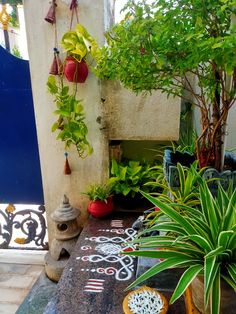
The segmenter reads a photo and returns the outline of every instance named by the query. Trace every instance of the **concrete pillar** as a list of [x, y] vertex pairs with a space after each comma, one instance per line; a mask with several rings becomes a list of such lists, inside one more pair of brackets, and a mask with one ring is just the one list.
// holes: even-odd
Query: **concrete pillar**
[[[47, 92], [46, 84], [50, 67], [53, 59], [54, 35], [54, 26], [46, 22], [44, 19], [49, 8], [49, 0], [34, 1], [30, 0], [24, 0], [24, 7], [29, 53], [32, 84], [36, 122], [43, 182], [44, 194], [48, 225], [49, 239], [51, 241], [53, 237], [52, 232], [50, 215], [59, 204], [62, 197], [65, 193], [69, 197], [71, 204], [75, 207], [81, 209], [82, 214], [80, 219], [83, 224], [87, 216], [86, 208], [87, 204], [87, 198], [80, 193], [85, 191], [89, 184], [96, 182], [101, 182], [107, 178], [109, 165], [108, 154], [108, 141], [106, 135], [103, 130], [100, 130], [100, 126], [96, 121], [98, 117], [103, 117], [103, 111], [101, 99], [101, 90], [100, 81], [90, 72], [88, 79], [84, 84], [80, 84], [78, 90], [78, 98], [83, 100], [87, 123], [89, 131], [89, 139], [95, 152], [84, 160], [79, 158], [75, 149], [70, 149], [69, 154], [69, 158], [72, 174], [68, 176], [63, 174], [63, 169], [65, 160], [64, 153], [64, 144], [56, 139], [56, 134], [51, 132], [51, 127], [56, 118], [53, 113], [55, 109], [52, 96]], [[109, 7], [110, 1], [106, 0], [79, 0], [79, 15], [80, 23], [84, 25], [95, 39], [102, 45], [104, 41], [104, 11], [109, 12]], [[69, 30], [70, 20], [70, 16], [69, 3], [72, 1], [64, 0], [57, 0], [57, 29], [59, 41], [65, 31]]]

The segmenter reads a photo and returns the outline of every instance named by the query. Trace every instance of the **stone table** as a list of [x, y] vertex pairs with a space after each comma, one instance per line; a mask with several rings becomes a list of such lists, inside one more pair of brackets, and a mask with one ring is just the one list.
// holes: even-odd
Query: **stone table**
[[68, 314], [72, 313], [87, 314], [106, 314], [117, 314], [122, 313], [122, 303], [126, 293], [124, 290], [135, 278], [136, 262], [136, 258], [129, 256], [120, 255], [119, 252], [124, 249], [130, 249], [131, 245], [126, 243], [134, 238], [136, 232], [130, 227], [137, 216], [131, 215], [123, 214], [116, 214], [106, 219], [90, 219], [80, 235], [79, 239], [59, 281], [56, 294], [49, 303], [44, 314]]
[[[58, 285], [56, 294], [48, 304], [43, 314], [123, 314], [122, 303], [125, 296], [128, 292], [124, 291], [127, 286], [135, 280], [136, 276], [136, 258], [118, 254], [122, 250], [128, 250], [133, 249], [132, 245], [126, 243], [134, 238], [136, 231], [131, 228], [132, 224], [138, 215], [117, 212], [107, 219], [95, 219], [91, 218], [80, 235], [73, 252], [64, 270]], [[184, 301], [180, 301], [171, 307], [168, 313], [181, 314], [185, 314]], [[167, 291], [167, 299], [172, 294]]]

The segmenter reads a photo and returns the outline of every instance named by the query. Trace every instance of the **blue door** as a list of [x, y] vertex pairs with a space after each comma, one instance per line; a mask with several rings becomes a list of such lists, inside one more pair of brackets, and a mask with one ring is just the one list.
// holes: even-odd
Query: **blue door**
[[38, 147], [36, 132], [34, 112], [29, 67], [29, 62], [18, 58], [12, 55], [2, 47], [0, 45], [0, 203], [29, 204], [44, 204], [41, 174]]

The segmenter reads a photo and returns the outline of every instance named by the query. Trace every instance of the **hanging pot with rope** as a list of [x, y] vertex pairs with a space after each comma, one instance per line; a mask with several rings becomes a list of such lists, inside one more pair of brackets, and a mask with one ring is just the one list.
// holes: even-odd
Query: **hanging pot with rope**
[[70, 82], [84, 83], [85, 82], [88, 75], [88, 67], [85, 61], [83, 60], [80, 62], [73, 57], [72, 56], [68, 56], [65, 61], [64, 73], [66, 78]]

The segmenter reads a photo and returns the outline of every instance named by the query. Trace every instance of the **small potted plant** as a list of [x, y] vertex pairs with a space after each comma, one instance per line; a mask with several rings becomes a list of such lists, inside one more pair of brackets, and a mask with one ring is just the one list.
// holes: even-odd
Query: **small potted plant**
[[88, 75], [88, 67], [86, 62], [86, 58], [90, 53], [92, 57], [95, 57], [98, 52], [98, 46], [96, 42], [93, 38], [88, 32], [82, 24], [76, 24], [75, 30], [71, 30], [65, 33], [62, 38], [61, 44], [67, 53], [68, 54], [65, 63], [64, 72], [65, 76], [69, 82], [73, 82], [84, 83]]
[[93, 184], [95, 185], [91, 185], [89, 189], [84, 194], [88, 196], [90, 200], [88, 207], [88, 211], [92, 216], [96, 218], [100, 218], [108, 215], [112, 213], [113, 209], [113, 202], [111, 192], [111, 187], [107, 184], [99, 185], [101, 184]]
[[109, 183], [112, 187], [114, 194], [114, 203], [121, 207], [125, 209], [129, 209], [143, 207], [150, 208], [150, 203], [140, 194], [140, 190], [148, 192], [153, 190], [153, 185], [146, 185], [147, 182], [154, 182], [159, 175], [158, 166], [151, 166], [150, 164], [138, 161], [130, 160], [127, 162], [116, 163], [118, 162], [113, 158], [111, 165]]

